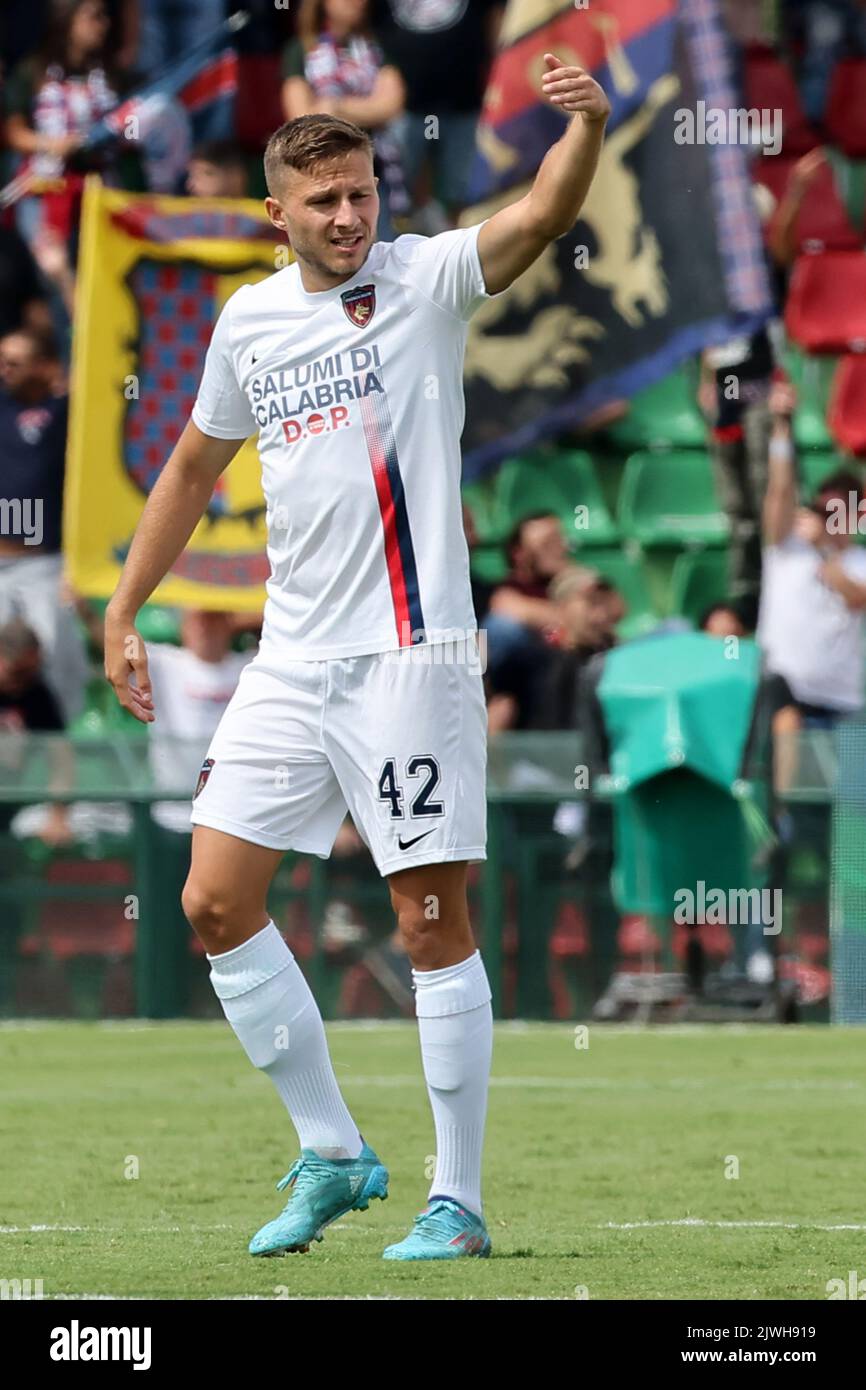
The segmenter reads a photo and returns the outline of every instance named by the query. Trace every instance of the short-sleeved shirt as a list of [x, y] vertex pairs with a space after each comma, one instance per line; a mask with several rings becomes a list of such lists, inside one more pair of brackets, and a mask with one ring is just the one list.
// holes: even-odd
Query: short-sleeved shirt
[[326, 659], [386, 651], [474, 631], [468, 552], [462, 524], [460, 438], [464, 422], [462, 367], [469, 318], [488, 297], [478, 253], [478, 227], [448, 231], [432, 238], [412, 235], [373, 245], [362, 268], [339, 286], [319, 292], [305, 291], [297, 263], [235, 293], [226, 303], [214, 331], [192, 420], [204, 434], [238, 440], [257, 431], [268, 522], [269, 575], [262, 644], [289, 659]]
[[[825, 558], [814, 547], [793, 535], [780, 544], [764, 548], [761, 600], [757, 638], [765, 654], [768, 671], [784, 676], [797, 701], [841, 711], [857, 711], [864, 705], [864, 669], [866, 665], [866, 618], [863, 611], [852, 610], [841, 596], [822, 581], [819, 573]], [[841, 563], [850, 579], [866, 587], [866, 551], [852, 544], [840, 554]]]
[[407, 87], [407, 109], [411, 112], [425, 114], [474, 112], [480, 109], [491, 56], [487, 44], [487, 19], [490, 11], [505, 8], [501, 0], [375, 0], [371, 13], [373, 29], [382, 46], [386, 62], [399, 68]]
[[20, 533], [9, 538], [24, 541], [32, 553], [57, 553], [61, 547], [61, 526], [68, 405], [67, 398], [50, 396], [37, 403], [27, 404], [18, 400], [0, 386], [0, 496], [7, 502], [10, 516], [20, 518]]

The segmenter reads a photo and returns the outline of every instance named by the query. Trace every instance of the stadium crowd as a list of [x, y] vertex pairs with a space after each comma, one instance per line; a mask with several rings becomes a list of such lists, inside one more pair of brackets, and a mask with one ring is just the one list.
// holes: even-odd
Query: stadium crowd
[[[332, 112], [357, 122], [373, 133], [382, 202], [379, 237], [453, 226], [467, 203], [475, 128], [505, 6], [495, 0], [307, 0], [291, 8], [250, 0], [251, 21], [237, 38], [244, 72], [271, 85], [254, 93], [260, 128], [250, 131], [249, 100], [212, 102], [191, 117], [177, 101], [165, 100], [140, 138], [90, 145], [85, 133], [123, 98], [153, 78], [167, 59], [205, 40], [231, 8], [216, 0], [9, 0], [0, 21], [4, 158], [7, 189], [25, 176], [0, 212], [0, 497], [26, 522], [28, 499], [42, 499], [37, 535], [0, 533], [0, 728], [62, 729], [82, 715], [89, 669], [99, 670], [100, 611], [70, 591], [63, 575], [61, 518], [78, 224], [84, 176], [90, 171], [128, 189], [235, 198], [261, 195], [260, 153], [270, 124], [308, 112]], [[753, 336], [707, 349], [696, 369], [696, 390], [722, 506], [730, 524], [729, 579], [697, 624], [715, 635], [757, 634], [769, 673], [787, 683], [786, 707], [805, 725], [823, 728], [864, 705], [866, 554], [849, 531], [835, 533], [827, 521], [862, 490], [859, 465], [842, 456], [809, 494], [802, 485], [795, 442], [798, 395], [781, 365], [790, 270], [802, 248], [801, 221], [831, 178], [826, 120], [833, 70], [841, 60], [866, 53], [866, 4], [861, 0], [814, 0], [774, 6], [732, 2], [725, 6], [734, 56], [744, 82], [746, 52], [762, 45], [791, 77], [812, 136], [790, 161], [789, 177], [782, 189], [755, 180], [755, 191], [778, 316]], [[488, 639], [487, 687], [491, 730], [580, 728], [583, 717], [583, 675], [592, 660], [629, 635], [627, 603], [617, 584], [574, 551], [557, 513], [525, 509], [504, 544], [505, 577], [473, 581], [477, 613]], [[179, 648], [157, 655], [155, 671], [178, 736], [215, 727], [242, 662], [244, 637], [225, 619], [187, 613], [178, 627]], [[470, 503], [463, 510], [471, 555], [480, 543]], [[687, 623], [676, 616], [658, 621], [659, 631]], [[435, 113], [437, 138], [426, 138]]]

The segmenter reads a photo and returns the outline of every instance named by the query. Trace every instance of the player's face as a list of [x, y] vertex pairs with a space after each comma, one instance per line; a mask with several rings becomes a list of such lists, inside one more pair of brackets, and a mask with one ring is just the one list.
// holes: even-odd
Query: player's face
[[311, 291], [329, 288], [351, 277], [363, 265], [374, 239], [379, 210], [377, 183], [370, 158], [360, 149], [336, 160], [323, 162], [310, 171], [284, 170], [279, 199], [266, 198], [266, 208], [272, 223], [287, 233], [290, 244], [304, 272], [304, 286]]

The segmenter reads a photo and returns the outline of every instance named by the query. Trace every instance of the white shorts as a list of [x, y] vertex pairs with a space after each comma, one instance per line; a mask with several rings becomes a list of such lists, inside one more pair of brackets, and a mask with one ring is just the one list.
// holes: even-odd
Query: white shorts
[[327, 858], [348, 809], [382, 876], [419, 864], [486, 859], [486, 758], [487, 720], [477, 642], [475, 636], [448, 643], [410, 647], [391, 652], [322, 661], [279, 662], [270, 651], [261, 653], [243, 670], [236, 690], [213, 737], [193, 801], [191, 821], [275, 850], [293, 849]]

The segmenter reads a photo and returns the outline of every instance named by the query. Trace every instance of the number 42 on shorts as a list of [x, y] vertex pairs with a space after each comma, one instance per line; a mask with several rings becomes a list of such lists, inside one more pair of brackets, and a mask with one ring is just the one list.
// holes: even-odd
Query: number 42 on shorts
[[[385, 760], [378, 781], [378, 799], [389, 804], [391, 819], [404, 819], [406, 815], [405, 806], [406, 796], [410, 795], [409, 814], [412, 818], [423, 817], [436, 817], [445, 815], [445, 807], [443, 801], [432, 798], [442, 778], [438, 761], [431, 755], [415, 755], [406, 760], [402, 785], [398, 777], [397, 759], [391, 757]], [[404, 791], [407, 782], [415, 784]]]

